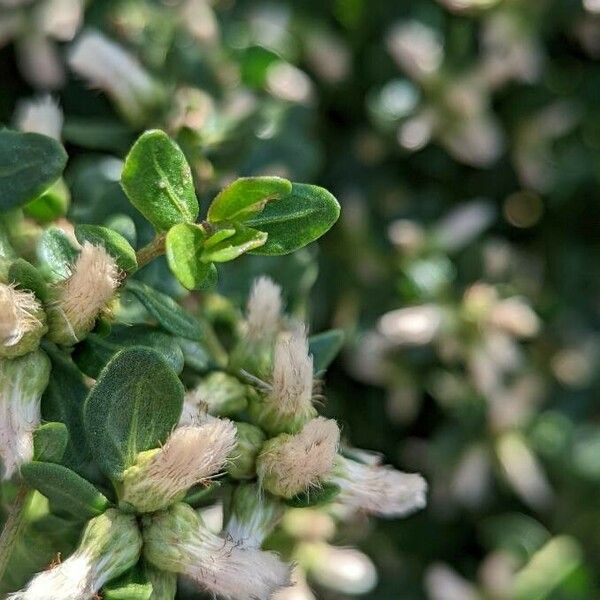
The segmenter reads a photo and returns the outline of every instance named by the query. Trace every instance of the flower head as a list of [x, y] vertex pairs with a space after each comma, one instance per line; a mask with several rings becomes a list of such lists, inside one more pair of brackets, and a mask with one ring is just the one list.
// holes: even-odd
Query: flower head
[[9, 479], [20, 466], [32, 460], [33, 454], [33, 432], [41, 421], [40, 406], [40, 399], [48, 383], [50, 372], [50, 360], [40, 349], [20, 357], [12, 359], [0, 359], [0, 457], [4, 465], [4, 477]]
[[313, 487], [318, 487], [330, 475], [339, 444], [339, 430], [336, 421], [319, 417], [308, 422], [299, 433], [293, 435], [283, 434], [269, 440], [265, 443], [257, 461], [257, 472], [262, 486], [268, 491], [279, 496], [290, 498]]
[[424, 507], [426, 503], [427, 482], [418, 474], [404, 473], [386, 466], [364, 464], [339, 456], [336, 461], [335, 474], [330, 481], [340, 486], [341, 491], [336, 499], [348, 506], [381, 516], [397, 517], [404, 516]]
[[303, 327], [298, 327], [290, 333], [281, 334], [275, 346], [271, 379], [265, 394], [250, 405], [251, 413], [256, 422], [269, 433], [276, 434], [283, 432], [292, 433], [301, 428], [307, 421], [316, 416], [317, 412], [313, 404], [313, 359], [309, 352], [308, 341]]
[[252, 340], [258, 340], [266, 338], [273, 338], [276, 334], [280, 325], [282, 308], [281, 288], [269, 278], [265, 276], [261, 276], [254, 281], [250, 293], [247, 304], [246, 313], [246, 318], [247, 336]]
[[142, 545], [142, 538], [133, 515], [127, 515], [115, 509], [108, 509], [105, 513], [89, 521], [85, 528], [78, 548], [68, 559], [56, 566], [35, 576], [24, 589], [8, 596], [9, 600], [38, 600], [42, 598], [46, 600], [88, 600], [108, 581], [124, 573], [137, 563]]
[[230, 540], [215, 535], [206, 528], [201, 519], [188, 504], [178, 503], [168, 511], [157, 513], [148, 519], [144, 528], [144, 556], [149, 563], [162, 570], [183, 574], [204, 590], [226, 600], [269, 600], [275, 591], [289, 584], [290, 571], [288, 566], [271, 553], [251, 548], [244, 548]]
[[0, 357], [11, 358], [25, 354], [35, 349], [40, 339], [47, 332], [45, 312], [32, 291], [20, 289], [11, 284], [0, 284]]
[[106, 308], [113, 297], [120, 283], [120, 274], [116, 261], [103, 246], [97, 246], [85, 241], [73, 267], [71, 275], [57, 285], [56, 298], [49, 311], [50, 328], [49, 337], [58, 344], [68, 345], [76, 343], [92, 329], [99, 314]]
[[136, 463], [125, 471], [122, 488], [121, 502], [132, 506], [139, 512], [151, 512], [163, 509], [181, 499], [190, 487], [207, 480], [222, 470], [235, 445], [236, 429], [232, 421], [212, 418], [201, 425], [181, 427], [175, 430], [162, 448], [143, 452], [138, 455]]
[[15, 117], [16, 126], [20, 131], [39, 133], [60, 140], [63, 123], [63, 114], [57, 102], [50, 95], [47, 94], [31, 99], [20, 101], [18, 105]]

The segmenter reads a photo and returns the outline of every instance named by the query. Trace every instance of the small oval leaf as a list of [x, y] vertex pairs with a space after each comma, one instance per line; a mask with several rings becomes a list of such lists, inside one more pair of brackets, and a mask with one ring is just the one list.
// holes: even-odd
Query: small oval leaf
[[119, 233], [109, 228], [95, 225], [76, 225], [75, 230], [75, 234], [79, 242], [83, 244], [86, 241], [97, 246], [103, 246], [106, 250], [115, 260], [120, 269], [126, 273], [130, 274], [136, 271], [138, 267], [136, 253], [127, 240]]
[[50, 422], [40, 426], [33, 432], [34, 456], [34, 460], [38, 461], [58, 463], [61, 461], [68, 443], [68, 431], [65, 424], [58, 422]]
[[61, 144], [52, 138], [35, 133], [25, 133], [7, 130], [0, 130], [0, 210], [5, 211], [15, 208], [35, 199], [47, 189], [61, 176], [67, 161], [67, 155]]
[[49, 277], [53, 279], [64, 279], [70, 275], [70, 267], [77, 259], [78, 253], [65, 233], [60, 229], [56, 227], [49, 227], [42, 235], [39, 242], [37, 252], [40, 263], [47, 268]]
[[313, 368], [316, 373], [321, 373], [326, 370], [342, 348], [344, 341], [344, 331], [337, 329], [313, 335], [309, 339], [309, 353], [313, 355]]
[[340, 211], [340, 207], [333, 195], [323, 188], [311, 185], [294, 183], [290, 194], [279, 200], [269, 203], [260, 214], [249, 220], [246, 224], [268, 234], [268, 238], [265, 244], [258, 249], [252, 251], [252, 254], [267, 255], [281, 255], [290, 253], [316, 240], [329, 230], [338, 219]]
[[121, 351], [113, 357], [103, 370], [84, 403], [84, 425], [88, 442], [97, 463], [107, 476], [119, 481], [124, 470], [130, 466], [139, 452], [160, 446], [177, 423], [182, 409], [184, 389], [176, 374], [160, 354], [151, 348], [133, 347]]
[[226, 262], [234, 259], [245, 253], [264, 245], [267, 240], [268, 235], [262, 231], [238, 225], [234, 234], [204, 250], [201, 255], [201, 260], [207, 262]]
[[52, 463], [34, 461], [21, 467], [21, 475], [28, 485], [36, 489], [42, 494], [47, 497], [53, 507], [79, 518], [88, 519], [102, 514], [109, 507], [109, 500], [89, 482], [66, 467]]
[[170, 229], [166, 237], [166, 255], [170, 270], [177, 278], [180, 283], [189, 290], [205, 289], [215, 285], [217, 280], [217, 272], [214, 265], [200, 260], [204, 243], [207, 237], [204, 231], [199, 225], [184, 223], [175, 226]]
[[41, 273], [32, 265], [24, 259], [19, 258], [10, 265], [8, 276], [9, 281], [16, 283], [19, 287], [32, 291], [40, 301], [45, 302], [49, 299], [49, 292], [48, 287]]
[[130, 201], [158, 231], [167, 231], [175, 224], [195, 221], [198, 215], [199, 207], [195, 192], [191, 170], [183, 153], [177, 144], [162, 130], [151, 130], [142, 134], [135, 143], [126, 158], [122, 174], [121, 184]]
[[288, 180], [278, 177], [263, 176], [265, 177], [255, 177], [239, 178], [223, 189], [214, 199], [209, 208], [207, 217], [208, 221], [216, 223], [222, 221], [233, 221], [242, 222], [261, 212], [268, 201], [279, 199], [290, 193], [293, 185]]

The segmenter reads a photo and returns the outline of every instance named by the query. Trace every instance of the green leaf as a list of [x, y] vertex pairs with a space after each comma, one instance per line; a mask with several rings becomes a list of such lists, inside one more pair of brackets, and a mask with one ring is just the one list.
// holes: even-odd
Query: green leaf
[[41, 273], [32, 265], [24, 259], [20, 258], [12, 263], [9, 269], [8, 277], [9, 281], [16, 283], [19, 287], [33, 291], [37, 298], [43, 302], [47, 301], [49, 297], [48, 287]]
[[202, 252], [201, 259], [206, 262], [226, 262], [232, 260], [249, 251], [264, 245], [267, 240], [267, 234], [261, 231], [247, 227], [240, 226], [236, 226], [236, 231], [234, 235], [229, 237], [206, 249]]
[[231, 221], [242, 222], [261, 212], [268, 201], [280, 199], [290, 193], [293, 185], [288, 180], [277, 177], [249, 177], [238, 179], [223, 189], [215, 198], [209, 208], [207, 218], [210, 222]]
[[42, 418], [47, 421], [64, 423], [68, 431], [68, 442], [61, 462], [78, 473], [87, 476], [90, 472], [91, 455], [86, 441], [83, 427], [82, 414], [83, 404], [88, 391], [83, 381], [82, 375], [69, 358], [52, 344], [44, 342], [44, 349], [53, 363], [48, 385], [41, 400], [41, 408]]
[[50, 422], [40, 426], [33, 432], [34, 456], [34, 460], [48, 462], [57, 463], [61, 462], [68, 443], [68, 431], [65, 424], [57, 422]]
[[180, 283], [189, 290], [204, 289], [215, 285], [217, 280], [217, 272], [214, 265], [201, 260], [203, 245], [206, 239], [206, 235], [202, 227], [194, 224], [182, 223], [171, 228], [166, 237], [166, 255], [170, 270], [177, 278]]
[[191, 170], [181, 149], [165, 132], [158, 130], [151, 130], [142, 134], [135, 143], [126, 158], [122, 174], [121, 184], [131, 203], [153, 224], [157, 231], [167, 231], [175, 224], [195, 221], [198, 215], [199, 208], [195, 193]]
[[40, 196], [28, 203], [23, 209], [26, 216], [30, 217], [42, 223], [48, 223], [66, 215], [70, 204], [70, 193], [62, 177], [56, 181], [51, 187]]
[[70, 267], [76, 260], [78, 256], [78, 252], [73, 246], [65, 233], [60, 229], [56, 227], [49, 227], [41, 236], [38, 246], [38, 257], [41, 263], [47, 267], [49, 271], [49, 275], [54, 279], [64, 279], [70, 275]]
[[185, 312], [182, 307], [178, 304], [170, 297], [162, 293], [155, 290], [149, 286], [138, 281], [133, 280], [129, 280], [126, 285], [126, 289], [135, 295], [138, 300], [142, 303], [147, 310], [156, 320], [162, 328], [176, 336], [194, 340], [200, 340], [203, 336], [203, 331], [200, 322], [191, 315]]
[[109, 507], [109, 502], [106, 497], [97, 490], [92, 484], [64, 466], [52, 463], [34, 461], [25, 465], [21, 469], [21, 475], [28, 485], [34, 488], [47, 497], [53, 507], [77, 517], [88, 519], [103, 513]]
[[87, 398], [84, 407], [84, 424], [87, 438], [95, 459], [105, 474], [114, 479], [120, 479], [124, 470], [130, 466], [139, 452], [160, 446], [165, 440], [178, 421], [182, 409], [184, 389], [176, 374], [160, 354], [151, 348], [133, 347], [121, 351], [113, 357], [103, 370]]
[[268, 240], [260, 249], [254, 250], [252, 254], [267, 255], [280, 255], [290, 253], [316, 240], [329, 230], [338, 219], [340, 210], [337, 200], [325, 189], [311, 185], [294, 183], [290, 194], [279, 200], [268, 204], [261, 214], [249, 220], [246, 224], [269, 234]]
[[[150, 600], [152, 597], [153, 587], [143, 570], [138, 562], [138, 565], [122, 576], [117, 579], [112, 581], [102, 588], [102, 596], [103, 600]], [[156, 600], [161, 600], [157, 596]]]
[[285, 501], [288, 506], [298, 508], [313, 507], [328, 504], [334, 500], [341, 490], [339, 485], [331, 483], [326, 483], [320, 487], [309, 491], [303, 492]]
[[23, 133], [0, 129], [0, 211], [6, 211], [23, 205], [39, 196], [61, 176], [67, 161], [67, 155], [60, 143], [49, 137], [35, 133]]
[[94, 225], [76, 225], [75, 230], [75, 234], [79, 242], [82, 244], [86, 241], [98, 246], [104, 246], [106, 250], [115, 260], [120, 269], [126, 273], [130, 274], [136, 271], [138, 267], [135, 251], [128, 242], [122, 235], [115, 231], [105, 227]]
[[326, 370], [342, 348], [344, 341], [344, 331], [337, 329], [324, 332], [309, 337], [309, 353], [313, 355], [313, 368], [315, 373], [320, 373]]
[[125, 326], [116, 324], [108, 334], [104, 336], [93, 333], [88, 335], [81, 343], [77, 345], [73, 354], [74, 361], [85, 374], [93, 378], [97, 378], [100, 372], [113, 356], [121, 349], [133, 346], [140, 346], [152, 348], [160, 353], [174, 371], [179, 374], [182, 370], [184, 362], [183, 353], [177, 341], [169, 335], [159, 330], [143, 325]]

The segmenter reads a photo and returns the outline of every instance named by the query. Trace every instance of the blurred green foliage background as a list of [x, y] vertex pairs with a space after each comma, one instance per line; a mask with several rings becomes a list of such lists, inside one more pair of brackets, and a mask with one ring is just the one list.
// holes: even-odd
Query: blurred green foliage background
[[[25, 130], [58, 129], [71, 157], [66, 176], [71, 198], [69, 220], [105, 224], [116, 217], [134, 219], [141, 241], [152, 235], [123, 198], [118, 182], [122, 156], [141, 130], [160, 126], [176, 137], [193, 165], [198, 191], [205, 200], [234, 176], [269, 173], [327, 186], [341, 202], [343, 219], [322, 243], [290, 259], [247, 258], [224, 270], [218, 289], [243, 301], [253, 276], [266, 270], [283, 285], [290, 308], [309, 317], [315, 332], [334, 325], [346, 331], [345, 349], [328, 374], [325, 411], [343, 421], [356, 445], [384, 453], [399, 468], [424, 472], [430, 484], [428, 509], [401, 522], [356, 522], [338, 532], [337, 543], [362, 547], [378, 567], [378, 584], [369, 586], [363, 598], [454, 600], [518, 598], [592, 599], [600, 597], [600, 414], [599, 404], [600, 212], [600, 3], [596, 0], [354, 0], [279, 2], [220, 0], [97, 0], [0, 0], [0, 123]], [[313, 574], [318, 598], [346, 598], [363, 589], [343, 575], [343, 560], [328, 576]], [[100, 32], [119, 47], [84, 46], [82, 38]], [[218, 294], [205, 299], [205, 307], [219, 321]], [[159, 265], [155, 281], [165, 284]]]

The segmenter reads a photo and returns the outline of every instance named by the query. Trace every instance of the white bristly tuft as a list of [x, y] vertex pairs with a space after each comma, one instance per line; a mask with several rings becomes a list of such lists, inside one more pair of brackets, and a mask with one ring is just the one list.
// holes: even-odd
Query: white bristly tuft
[[367, 465], [339, 456], [336, 462], [335, 474], [331, 481], [341, 487], [341, 492], [335, 499], [351, 507], [381, 516], [396, 517], [404, 516], [424, 507], [426, 503], [427, 484], [421, 475], [404, 473], [387, 466]]
[[247, 337], [251, 340], [260, 340], [265, 338], [270, 339], [276, 334], [280, 324], [282, 308], [281, 288], [269, 278], [265, 276], [261, 276], [254, 281], [250, 293], [247, 304], [246, 313]]
[[15, 345], [28, 333], [42, 326], [40, 319], [36, 315], [40, 314], [41, 306], [32, 291], [16, 289], [13, 285], [0, 283], [0, 344], [7, 347]]
[[305, 421], [316, 413], [312, 403], [313, 387], [313, 359], [309, 352], [308, 342], [304, 328], [298, 326], [290, 335], [280, 337], [275, 348], [271, 387], [265, 402], [272, 412], [274, 418], [277, 414], [282, 421], [291, 419], [298, 420], [302, 419]]
[[236, 428], [233, 422], [225, 419], [211, 418], [201, 425], [179, 427], [171, 435], [163, 447], [158, 450], [145, 452], [137, 462], [125, 472], [124, 476], [122, 500], [133, 505], [141, 512], [152, 512], [170, 505], [191, 487], [207, 480], [222, 471], [235, 446], [236, 436]]
[[187, 577], [208, 593], [225, 600], [270, 600], [276, 591], [290, 584], [290, 568], [273, 553], [241, 547], [232, 541], [216, 535], [207, 529], [198, 515], [187, 505], [181, 503], [176, 505], [168, 512], [155, 514], [151, 523], [144, 529], [144, 550], [146, 559], [160, 569], [179, 573]]
[[31, 581], [24, 590], [8, 595], [7, 600], [38, 600], [42, 599], [49, 600], [89, 600], [95, 593], [98, 588], [95, 583], [93, 561], [88, 555], [80, 553], [73, 555], [63, 562], [46, 571], [37, 574]]
[[299, 433], [293, 435], [283, 434], [266, 442], [257, 462], [257, 471], [261, 485], [271, 493], [288, 498], [320, 485], [332, 470], [338, 447], [340, 434], [337, 423], [333, 420], [318, 417], [308, 422]]
[[83, 245], [70, 277], [58, 284], [58, 299], [55, 307], [71, 329], [77, 340], [82, 332], [87, 333], [91, 328], [95, 320], [106, 307], [115, 294], [120, 282], [120, 273], [115, 260], [106, 250], [103, 246], [96, 246], [86, 241]]
[[15, 117], [15, 125], [20, 131], [38, 133], [60, 140], [64, 118], [63, 113], [59, 106], [57, 101], [47, 94], [33, 98], [33, 99], [21, 100], [17, 106]]

